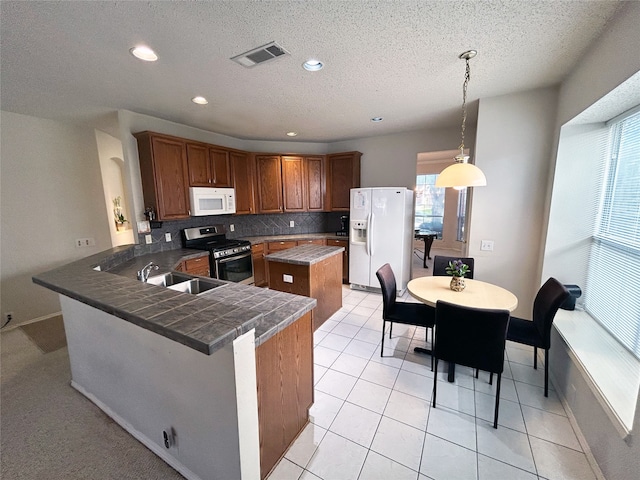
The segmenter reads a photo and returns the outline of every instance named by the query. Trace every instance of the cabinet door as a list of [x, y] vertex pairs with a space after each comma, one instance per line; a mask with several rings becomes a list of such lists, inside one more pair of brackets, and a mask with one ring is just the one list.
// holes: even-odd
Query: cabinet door
[[212, 176], [207, 145], [186, 143], [189, 181], [189, 185], [193, 187], [203, 186], [210, 187]]
[[325, 244], [325, 240], [323, 239], [309, 239], [305, 240], [299, 240], [296, 242], [298, 246], [303, 245], [313, 244], [316, 245], [320, 245], [324, 246]]
[[349, 284], [349, 261], [348, 242], [347, 240], [327, 239], [326, 242], [328, 246], [333, 246], [344, 247], [345, 249], [343, 253], [343, 271], [342, 280], [344, 284]]
[[330, 192], [329, 194], [331, 211], [349, 211], [350, 205], [350, 189], [360, 187], [360, 164], [361, 152], [346, 152], [348, 153], [332, 154], [327, 156], [329, 175]]
[[186, 149], [185, 142], [180, 139], [152, 134], [147, 131], [136, 135], [139, 149], [141, 175], [145, 207], [154, 207], [157, 213], [157, 220], [169, 220], [189, 217], [188, 180]]
[[252, 157], [248, 153], [240, 152], [231, 152], [230, 156], [233, 184], [235, 189], [236, 199], [236, 214], [251, 214], [255, 212], [254, 183], [254, 178], [252, 164]]
[[256, 287], [268, 286], [267, 277], [266, 264], [264, 250], [264, 244], [257, 244], [252, 246], [252, 256], [254, 275], [254, 283]]
[[282, 212], [282, 190], [281, 167], [281, 161], [280, 156], [268, 156], [258, 155], [256, 158], [256, 168], [258, 192], [258, 207], [259, 213], [278, 213]]
[[282, 168], [283, 194], [283, 203], [285, 212], [300, 212], [306, 210], [306, 190], [305, 185], [306, 181], [305, 176], [305, 163], [303, 157], [281, 156]]
[[230, 160], [230, 152], [226, 150], [214, 148], [209, 148], [209, 156], [212, 174], [212, 184], [214, 187], [227, 188], [232, 186]]
[[297, 242], [292, 240], [288, 241], [275, 241], [267, 243], [267, 253], [271, 253], [291, 248], [297, 246]]
[[326, 176], [325, 171], [325, 157], [305, 157], [306, 167], [306, 202], [308, 211], [323, 211], [325, 206], [325, 197], [326, 193], [325, 180]]
[[190, 274], [202, 276], [210, 276], [209, 259], [209, 255], [201, 256], [201, 257], [189, 259], [184, 261], [185, 271]]

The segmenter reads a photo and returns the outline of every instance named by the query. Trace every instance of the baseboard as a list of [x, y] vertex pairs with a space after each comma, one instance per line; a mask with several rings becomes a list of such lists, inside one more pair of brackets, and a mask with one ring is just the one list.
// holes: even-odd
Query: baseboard
[[114, 412], [106, 405], [98, 399], [92, 394], [85, 390], [82, 386], [71, 380], [71, 386], [80, 393], [87, 398], [125, 430], [165, 462], [186, 478], [189, 480], [203, 480], [191, 471], [174, 457], [170, 455], [158, 445], [152, 441], [145, 435], [134, 428], [131, 424]]

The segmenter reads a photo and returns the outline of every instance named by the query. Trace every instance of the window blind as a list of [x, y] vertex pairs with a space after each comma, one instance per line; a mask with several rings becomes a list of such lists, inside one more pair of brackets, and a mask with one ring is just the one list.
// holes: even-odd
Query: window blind
[[599, 322], [628, 349], [640, 359], [640, 113], [636, 112], [610, 125], [609, 140], [609, 153], [596, 226], [591, 245], [584, 303], [586, 311]]

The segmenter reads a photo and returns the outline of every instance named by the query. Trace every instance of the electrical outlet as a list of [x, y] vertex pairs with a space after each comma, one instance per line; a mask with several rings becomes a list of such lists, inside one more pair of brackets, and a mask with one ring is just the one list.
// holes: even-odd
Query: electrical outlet
[[165, 241], [167, 242], [171, 242], [172, 238], [171, 233], [167, 232], [166, 234], [165, 232]]
[[83, 239], [76, 239], [75, 242], [75, 246], [78, 247], [83, 247]]
[[293, 276], [288, 274], [283, 274], [283, 282], [286, 283], [293, 283]]
[[84, 243], [84, 246], [95, 246], [95, 239], [91, 237], [83, 239]]
[[153, 240], [151, 235], [145, 235], [145, 243], [148, 244], [152, 244], [152, 242]]
[[4, 315], [4, 321], [3, 326], [5, 326], [12, 321], [13, 317], [13, 312], [5, 312]]
[[235, 231], [235, 227], [234, 224], [230, 224], [230, 231], [233, 232]]
[[295, 225], [295, 223], [292, 219], [289, 224], [292, 229]]
[[490, 240], [481, 240], [481, 245], [480, 250], [483, 251], [493, 251], [494, 247], [494, 241]]

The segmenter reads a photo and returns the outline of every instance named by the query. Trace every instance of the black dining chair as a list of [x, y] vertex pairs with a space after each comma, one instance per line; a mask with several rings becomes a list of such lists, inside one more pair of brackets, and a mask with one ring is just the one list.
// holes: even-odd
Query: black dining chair
[[551, 276], [538, 291], [533, 303], [533, 317], [532, 321], [515, 317], [512, 317], [507, 334], [507, 340], [527, 345], [534, 346], [534, 369], [537, 369], [537, 349], [542, 347], [545, 351], [545, 361], [544, 396], [548, 397], [549, 352], [550, 346], [550, 333], [554, 318], [559, 307], [570, 295], [566, 287], [557, 280]]
[[450, 262], [457, 260], [462, 260], [465, 264], [469, 266], [469, 272], [465, 276], [465, 278], [474, 279], [474, 258], [470, 257], [440, 256], [438, 255], [434, 256], [433, 271], [433, 276], [447, 276], [446, 269]]
[[493, 379], [493, 373], [497, 374], [494, 422], [493, 428], [497, 428], [500, 395], [501, 377], [503, 371], [507, 328], [509, 324], [510, 314], [509, 310], [484, 309], [465, 307], [442, 301], [438, 301], [436, 305], [435, 340], [433, 351], [433, 357], [435, 361], [435, 369], [433, 393], [433, 407], [436, 408], [437, 378], [437, 371], [438, 361], [441, 360], [489, 372]]
[[433, 327], [435, 320], [435, 310], [422, 303], [400, 302], [396, 301], [396, 289], [397, 289], [395, 276], [390, 265], [387, 263], [377, 270], [376, 274], [381, 286], [383, 301], [383, 322], [382, 335], [381, 358], [383, 355], [384, 342], [386, 323], [390, 323], [389, 339], [391, 339], [393, 323], [397, 323], [424, 327], [427, 329]]

